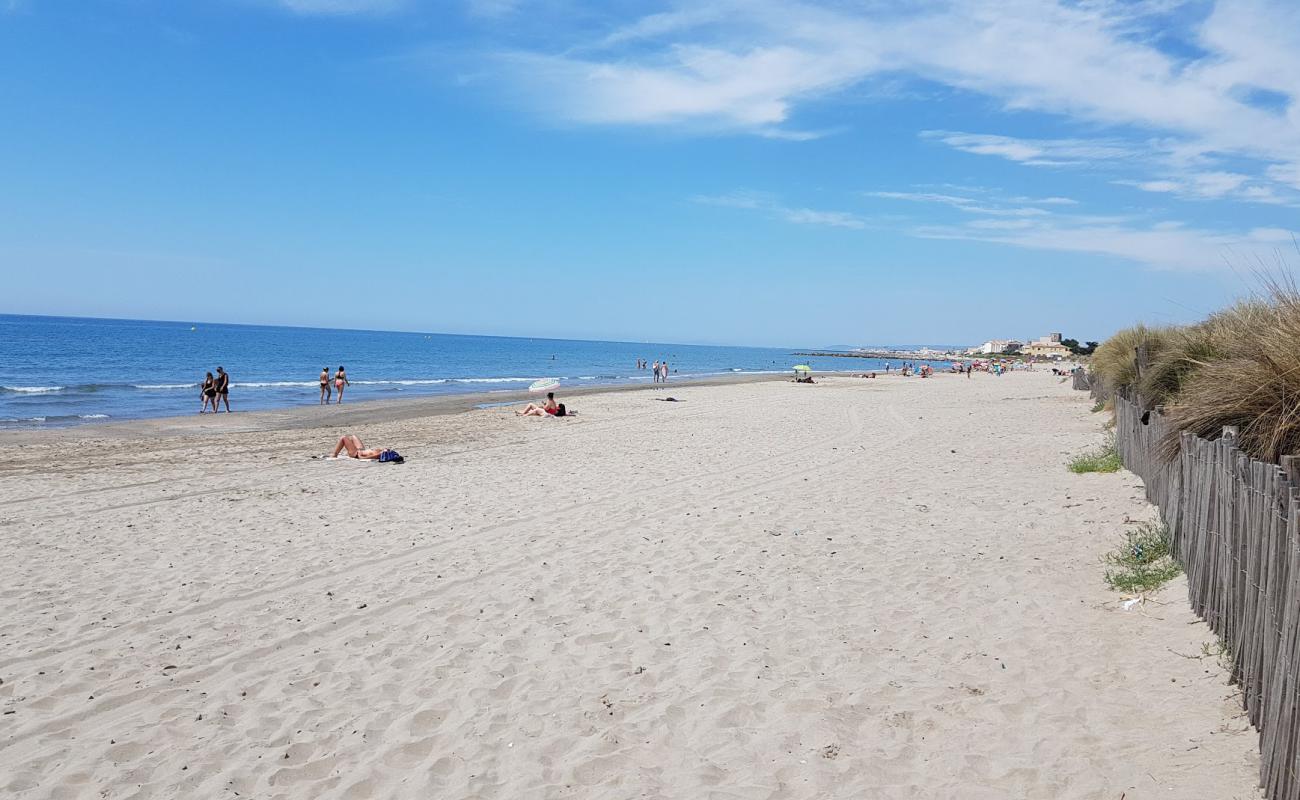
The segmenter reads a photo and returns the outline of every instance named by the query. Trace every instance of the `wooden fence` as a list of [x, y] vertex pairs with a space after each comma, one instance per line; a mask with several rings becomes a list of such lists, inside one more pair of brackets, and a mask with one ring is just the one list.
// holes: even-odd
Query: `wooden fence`
[[1086, 369], [1080, 368], [1075, 368], [1072, 374], [1072, 386], [1073, 390], [1090, 391], [1093, 387], [1093, 377]]
[[1189, 597], [1194, 609], [1220, 637], [1232, 659], [1234, 680], [1239, 684], [1244, 707], [1259, 733], [1261, 758], [1260, 784], [1273, 800], [1300, 800], [1300, 768], [1297, 736], [1300, 732], [1300, 494], [1300, 465], [1295, 457], [1285, 457], [1280, 465], [1254, 460], [1235, 447], [1236, 431], [1226, 427], [1221, 438], [1209, 441], [1184, 432], [1179, 439], [1179, 453], [1171, 462], [1161, 457], [1161, 445], [1171, 428], [1157, 411], [1147, 411], [1121, 394], [1115, 394], [1116, 443], [1125, 466], [1144, 480], [1147, 498], [1158, 506], [1170, 533], [1173, 553], [1187, 573]]

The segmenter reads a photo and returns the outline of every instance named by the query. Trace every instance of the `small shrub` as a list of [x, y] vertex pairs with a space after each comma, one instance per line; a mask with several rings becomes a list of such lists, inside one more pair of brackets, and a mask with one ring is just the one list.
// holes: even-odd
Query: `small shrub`
[[1104, 578], [1112, 589], [1132, 594], [1153, 592], [1183, 572], [1180, 565], [1173, 559], [1170, 550], [1170, 541], [1167, 527], [1161, 524], [1147, 522], [1125, 533], [1125, 541], [1120, 547], [1105, 556], [1105, 561], [1108, 566]]
[[1076, 456], [1069, 462], [1068, 469], [1077, 474], [1097, 472], [1102, 473], [1112, 473], [1118, 471], [1123, 465], [1113, 436], [1108, 436], [1106, 442], [1099, 447]]
[[1091, 410], [1092, 413], [1098, 413], [1105, 410], [1106, 406], [1106, 402], [1103, 400], [1098, 400], [1094, 405]]

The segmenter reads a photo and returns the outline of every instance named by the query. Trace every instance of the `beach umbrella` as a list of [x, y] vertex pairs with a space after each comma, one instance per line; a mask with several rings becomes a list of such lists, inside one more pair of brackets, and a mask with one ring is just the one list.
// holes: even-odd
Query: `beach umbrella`
[[547, 392], [559, 388], [560, 384], [559, 379], [553, 378], [543, 378], [535, 381], [527, 388], [531, 392]]
[[812, 368], [807, 365], [797, 365], [793, 367], [794, 371], [799, 372], [811, 372]]

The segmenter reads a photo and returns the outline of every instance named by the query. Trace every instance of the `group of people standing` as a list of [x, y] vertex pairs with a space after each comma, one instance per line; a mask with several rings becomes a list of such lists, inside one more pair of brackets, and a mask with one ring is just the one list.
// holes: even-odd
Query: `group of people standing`
[[323, 368], [319, 376], [320, 390], [320, 404], [329, 404], [331, 400], [332, 387], [337, 396], [336, 404], [341, 404], [345, 387], [350, 385], [346, 375], [345, 367], [340, 365], [337, 371], [331, 376], [328, 366]]
[[206, 413], [210, 406], [212, 413], [218, 413], [219, 405], [224, 403], [226, 413], [230, 411], [228, 396], [230, 381], [229, 375], [224, 371], [223, 367], [219, 366], [216, 369], [216, 376], [211, 372], [207, 372], [205, 379], [201, 385], [201, 397], [202, 405], [199, 413]]
[[[654, 383], [666, 383], [668, 379], [669, 369], [667, 360], [661, 362], [656, 360], [651, 368], [653, 376]], [[643, 359], [638, 359], [637, 366], [637, 370], [642, 370], [647, 369], [647, 362]]]

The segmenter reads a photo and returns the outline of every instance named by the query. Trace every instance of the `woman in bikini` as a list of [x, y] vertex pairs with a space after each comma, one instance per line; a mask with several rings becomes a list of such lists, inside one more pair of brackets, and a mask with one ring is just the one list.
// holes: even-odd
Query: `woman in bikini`
[[343, 395], [344, 387], [350, 385], [346, 375], [345, 367], [341, 365], [335, 374], [334, 379], [334, 384], [337, 394], [336, 404], [341, 404]]
[[331, 395], [331, 389], [330, 387], [331, 379], [328, 368], [324, 367], [319, 377], [320, 389], [320, 404], [329, 404]]
[[202, 405], [200, 413], [205, 413], [210, 404], [214, 414], [217, 411], [216, 404], [216, 386], [214, 377], [211, 372], [207, 372], [206, 377], [201, 386], [201, 393]]
[[548, 392], [546, 401], [541, 405], [530, 403], [522, 410], [515, 411], [518, 416], [542, 416], [555, 415], [559, 407], [554, 398], [554, 392]]
[[361, 460], [378, 460], [384, 448], [365, 449], [359, 437], [352, 435], [344, 435], [339, 440], [331, 454], [331, 458], [337, 458], [340, 452], [346, 450], [348, 457]]

